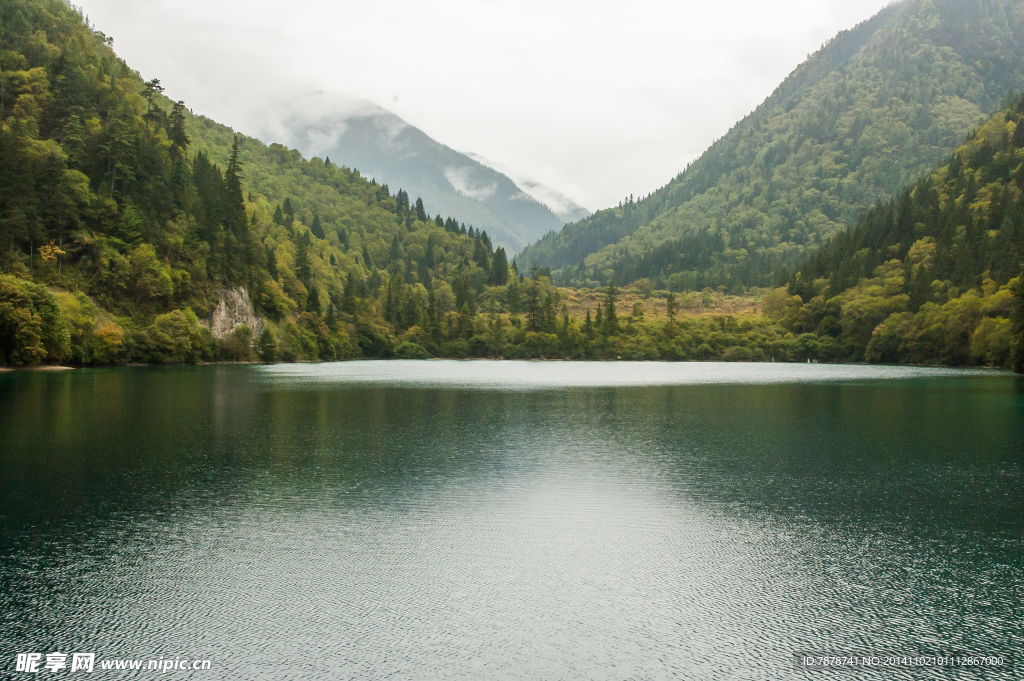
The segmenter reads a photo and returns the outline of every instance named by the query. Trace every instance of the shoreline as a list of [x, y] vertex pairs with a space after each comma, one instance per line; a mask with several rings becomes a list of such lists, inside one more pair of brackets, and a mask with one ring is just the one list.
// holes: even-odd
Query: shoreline
[[204, 366], [269, 366], [303, 364], [322, 364], [365, 361], [386, 361], [424, 362], [447, 361], [472, 362], [500, 362], [505, 361], [565, 363], [576, 362], [603, 363], [629, 363], [692, 364], [709, 363], [732, 364], [771, 364], [853, 366], [883, 366], [925, 368], [986, 370], [1014, 372], [1006, 367], [958, 365], [902, 364], [871, 364], [864, 362], [778, 361], [764, 361], [756, 362], [713, 360], [680, 360], [676, 361], [656, 359], [650, 360], [538, 358], [513, 359], [482, 357], [433, 357], [420, 359], [383, 358], [362, 357], [340, 360], [304, 360], [293, 362], [250, 362], [230, 361], [200, 362], [192, 364], [155, 364], [133, 363], [87, 366], [46, 365], [15, 367], [0, 366], [0, 374], [16, 372], [60, 372], [87, 369]]

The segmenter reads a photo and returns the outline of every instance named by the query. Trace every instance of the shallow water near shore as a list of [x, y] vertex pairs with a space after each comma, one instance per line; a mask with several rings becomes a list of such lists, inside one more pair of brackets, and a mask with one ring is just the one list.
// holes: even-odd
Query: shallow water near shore
[[[796, 652], [1013, 653], [1024, 649], [1024, 380], [1004, 372], [826, 365], [395, 361], [300, 365], [98, 369], [56, 373], [11, 372], [0, 377], [0, 675], [13, 674], [16, 652], [94, 651], [99, 659], [210, 658], [209, 672], [170, 672], [177, 679], [644, 679], [935, 678], [906, 670], [811, 673], [795, 668]], [[937, 678], [1018, 678], [1024, 659], [1013, 669], [939, 672]], [[133, 672], [96, 670], [103, 678], [131, 678]]]

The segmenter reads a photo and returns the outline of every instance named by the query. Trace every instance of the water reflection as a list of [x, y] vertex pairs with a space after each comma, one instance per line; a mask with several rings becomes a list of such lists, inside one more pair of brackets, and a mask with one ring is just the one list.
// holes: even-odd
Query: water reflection
[[106, 658], [181, 655], [214, 659], [213, 678], [792, 678], [790, 654], [801, 649], [1021, 650], [1023, 401], [1020, 380], [1002, 374], [805, 366], [787, 377], [761, 364], [724, 376], [705, 364], [655, 378], [650, 369], [676, 365], [589, 365], [585, 381], [570, 378], [577, 364], [431, 362], [412, 365], [404, 382], [397, 362], [378, 383], [368, 378], [380, 364], [110, 370], [0, 376], [0, 604], [7, 619], [0, 635], [0, 661], [21, 650], [94, 649]]

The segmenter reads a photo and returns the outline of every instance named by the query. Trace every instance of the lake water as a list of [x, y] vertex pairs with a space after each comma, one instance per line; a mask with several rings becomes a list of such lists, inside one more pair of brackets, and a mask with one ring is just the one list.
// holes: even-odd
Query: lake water
[[[1024, 660], [1024, 380], [1005, 373], [811, 365], [395, 361], [307, 365], [131, 368], [0, 374], [0, 676], [12, 675], [18, 652], [89, 651], [101, 659], [209, 658], [209, 672], [169, 671], [167, 677], [215, 679], [557, 679], [1022, 678]], [[812, 672], [796, 668], [796, 652], [1017, 653], [1015, 669]], [[99, 678], [154, 678], [154, 672], [100, 671]]]

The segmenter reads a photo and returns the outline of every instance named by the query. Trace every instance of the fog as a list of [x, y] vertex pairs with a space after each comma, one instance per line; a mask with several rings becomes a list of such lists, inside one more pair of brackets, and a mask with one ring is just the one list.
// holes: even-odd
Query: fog
[[490, 162], [521, 184], [543, 184], [593, 210], [612, 205], [628, 194], [645, 194], [662, 185], [768, 96], [790, 71], [837, 32], [866, 19], [888, 4], [882, 0], [804, 0], [707, 2], [508, 0], [458, 0], [367, 2], [236, 0], [86, 0], [83, 9], [97, 29], [115, 38], [114, 48], [146, 78], [159, 78], [172, 99], [183, 99], [192, 110], [267, 141], [288, 141], [285, 121], [364, 106], [363, 100], [384, 107], [448, 146]]

